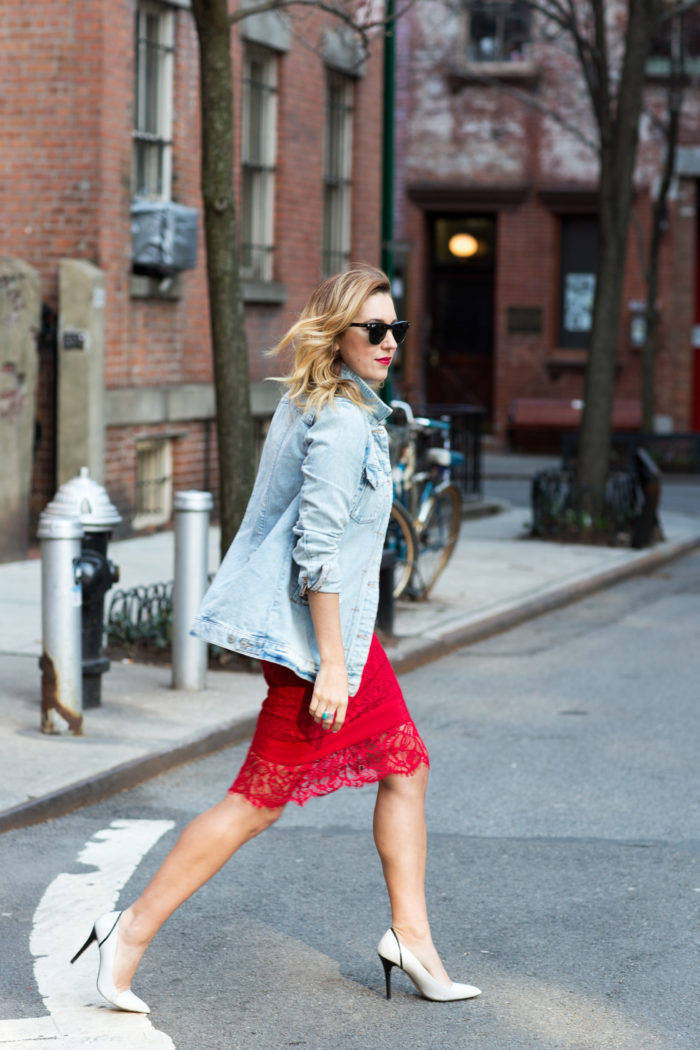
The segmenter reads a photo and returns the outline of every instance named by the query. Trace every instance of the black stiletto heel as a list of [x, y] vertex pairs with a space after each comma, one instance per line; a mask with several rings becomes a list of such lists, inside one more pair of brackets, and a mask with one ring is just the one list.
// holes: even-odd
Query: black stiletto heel
[[77, 960], [93, 942], [97, 940], [97, 934], [94, 926], [87, 940], [69, 962], [73, 965]]
[[392, 969], [395, 964], [390, 960], [380, 955], [380, 958], [382, 962], [385, 974], [386, 988], [386, 996], [387, 1000], [391, 999], [391, 973]]

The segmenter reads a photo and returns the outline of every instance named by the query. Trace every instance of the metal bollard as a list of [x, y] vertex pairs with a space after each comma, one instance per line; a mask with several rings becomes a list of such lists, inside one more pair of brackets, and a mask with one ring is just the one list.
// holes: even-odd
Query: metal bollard
[[175, 555], [173, 603], [172, 662], [172, 688], [200, 690], [205, 687], [208, 651], [207, 643], [190, 635], [190, 627], [206, 590], [208, 581], [208, 535], [210, 515], [214, 500], [208, 491], [181, 491], [174, 495], [175, 542]]
[[81, 620], [82, 590], [77, 566], [80, 557], [83, 526], [78, 518], [61, 518], [44, 512], [39, 517], [38, 537], [41, 541], [42, 614], [41, 701], [41, 732], [56, 733], [67, 727], [74, 735], [82, 735], [82, 655]]

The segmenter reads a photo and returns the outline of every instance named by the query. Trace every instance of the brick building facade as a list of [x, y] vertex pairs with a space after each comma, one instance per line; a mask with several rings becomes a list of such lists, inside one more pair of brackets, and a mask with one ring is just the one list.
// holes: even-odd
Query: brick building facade
[[[0, 49], [4, 73], [0, 109], [3, 138], [0, 156], [1, 254], [26, 260], [39, 272], [43, 307], [32, 506], [33, 520], [65, 477], [56, 476], [57, 443], [64, 439], [56, 418], [56, 399], [66, 347], [59, 276], [63, 259], [85, 260], [100, 269], [102, 285], [92, 295], [104, 339], [104, 387], [96, 391], [105, 428], [103, 480], [128, 529], [168, 521], [172, 491], [181, 488], [216, 488], [215, 436], [199, 171], [198, 47], [189, 0], [46, 0], [31, 4], [5, 0], [0, 8]], [[263, 419], [274, 404], [276, 387], [262, 380], [281, 366], [264, 356], [295, 318], [308, 293], [334, 262], [339, 269], [349, 257], [379, 262], [382, 47], [363, 57], [355, 39], [329, 14], [306, 7], [293, 16], [269, 14], [247, 18], [233, 29], [237, 180], [253, 414]], [[168, 209], [170, 201], [197, 210], [196, 265], [183, 270], [135, 263], [131, 207], [136, 198]], [[80, 403], [67, 410], [79, 417]]]
[[[436, 0], [428, 5], [418, 4], [398, 26], [395, 232], [398, 270], [405, 284], [406, 308], [413, 325], [403, 362], [403, 388], [408, 398], [420, 402], [461, 402], [483, 406], [495, 444], [507, 444], [512, 406], [517, 398], [581, 401], [596, 261], [597, 170], [596, 135], [585, 87], [571, 47], [525, 5], [491, 0], [475, 3]], [[696, 289], [698, 249], [697, 200], [700, 171], [700, 100], [697, 25], [689, 28], [688, 70], [676, 176], [668, 204], [668, 221], [661, 248], [659, 352], [655, 371], [655, 416], [658, 429], [680, 431], [700, 430], [700, 298]], [[648, 66], [646, 112], [642, 119], [634, 198], [635, 224], [648, 236], [653, 192], [660, 176], [665, 143], [650, 113], [664, 116], [669, 66], [661, 41]], [[640, 404], [641, 360], [637, 312], [647, 294], [635, 228], [630, 231], [615, 399]], [[623, 25], [625, 4], [610, 3], [609, 14]]]

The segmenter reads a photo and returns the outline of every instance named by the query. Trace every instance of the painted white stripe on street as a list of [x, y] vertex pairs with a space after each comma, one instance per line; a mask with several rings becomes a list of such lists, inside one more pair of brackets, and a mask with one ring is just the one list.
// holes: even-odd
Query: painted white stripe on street
[[71, 967], [69, 960], [89, 934], [92, 922], [101, 914], [115, 909], [120, 891], [146, 854], [172, 825], [173, 821], [119, 820], [97, 833], [79, 853], [77, 860], [91, 869], [77, 874], [61, 873], [46, 890], [35, 913], [30, 943], [37, 987], [51, 1016], [0, 1021], [0, 1047], [5, 1050], [77, 1050], [88, 1047], [106, 1050], [176, 1050], [170, 1037], [154, 1028], [147, 1016], [112, 1010], [96, 990], [97, 951], [94, 945]]

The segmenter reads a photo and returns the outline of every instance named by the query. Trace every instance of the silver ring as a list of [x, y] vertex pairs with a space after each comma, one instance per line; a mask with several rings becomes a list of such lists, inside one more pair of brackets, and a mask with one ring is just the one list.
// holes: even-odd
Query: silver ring
[[322, 720], [324, 720], [329, 719], [331, 717], [330, 713], [326, 712], [322, 715]]

